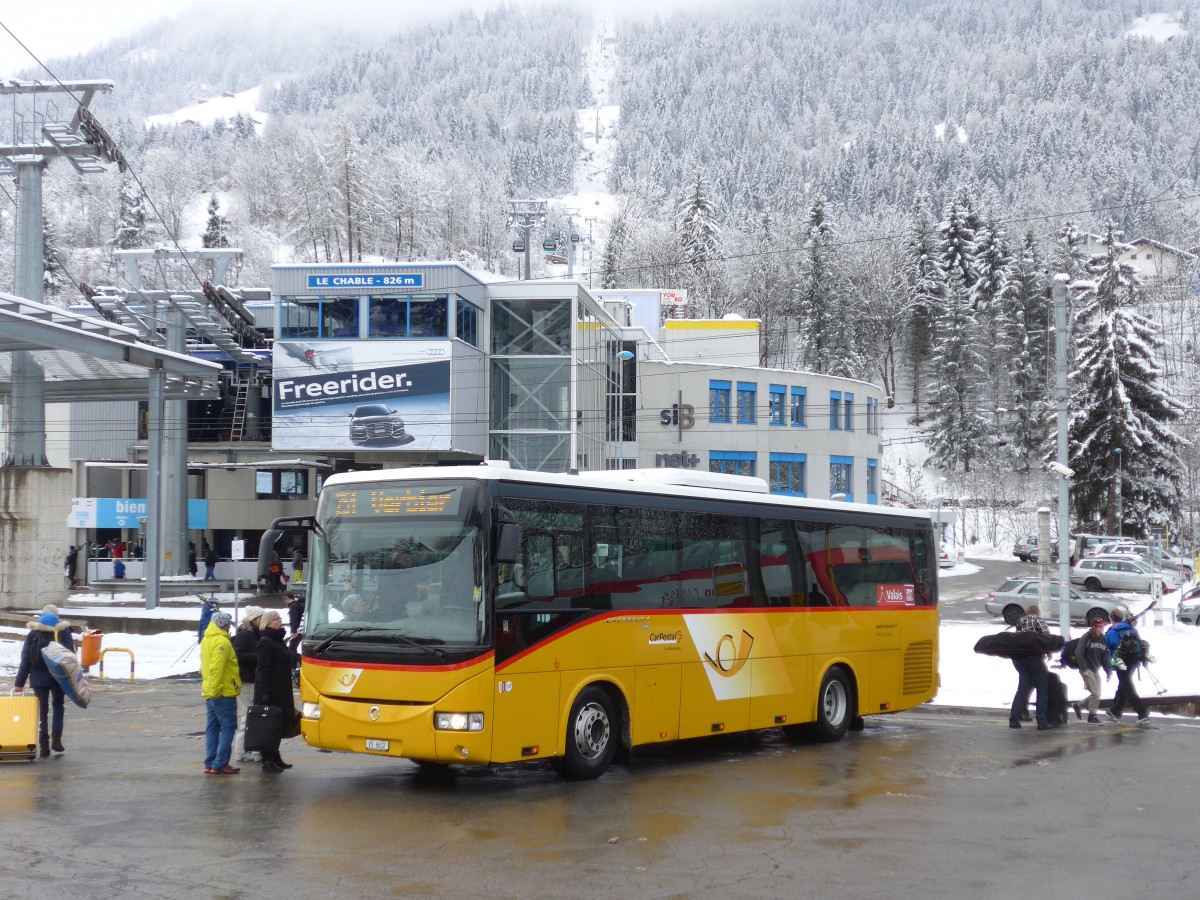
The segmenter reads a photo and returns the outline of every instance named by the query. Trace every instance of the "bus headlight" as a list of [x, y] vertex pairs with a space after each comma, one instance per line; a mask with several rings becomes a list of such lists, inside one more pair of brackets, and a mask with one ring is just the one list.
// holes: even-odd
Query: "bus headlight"
[[306, 719], [315, 720], [319, 720], [321, 716], [320, 704], [312, 702], [302, 702], [302, 717]]
[[480, 712], [470, 713], [435, 712], [435, 729], [443, 731], [472, 732], [478, 732], [483, 731], [484, 723], [484, 714]]

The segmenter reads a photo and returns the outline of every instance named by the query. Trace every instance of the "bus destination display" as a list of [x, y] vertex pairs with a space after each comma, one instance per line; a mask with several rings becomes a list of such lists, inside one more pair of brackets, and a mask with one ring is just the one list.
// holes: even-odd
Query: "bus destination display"
[[434, 490], [412, 488], [404, 489], [362, 488], [338, 490], [333, 491], [332, 518], [414, 517], [428, 515], [436, 516], [457, 515], [462, 497], [462, 487], [453, 487]]

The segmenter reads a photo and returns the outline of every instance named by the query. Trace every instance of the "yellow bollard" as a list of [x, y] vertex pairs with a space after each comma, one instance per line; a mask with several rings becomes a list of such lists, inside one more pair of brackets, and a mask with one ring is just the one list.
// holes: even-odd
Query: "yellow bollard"
[[128, 654], [130, 658], [130, 672], [129, 679], [132, 683], [135, 679], [135, 659], [133, 651], [127, 648], [115, 647], [110, 647], [101, 651], [99, 655], [99, 680], [104, 681], [104, 656], [110, 652], [116, 652]]

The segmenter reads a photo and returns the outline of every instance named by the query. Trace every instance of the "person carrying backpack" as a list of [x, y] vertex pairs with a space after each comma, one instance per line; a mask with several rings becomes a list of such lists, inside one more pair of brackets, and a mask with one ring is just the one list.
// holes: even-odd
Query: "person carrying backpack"
[[[1087, 723], [1093, 725], [1102, 724], [1097, 714], [1100, 700], [1101, 688], [1100, 669], [1111, 675], [1110, 653], [1107, 646], [1104, 630], [1105, 620], [1097, 615], [1091, 622], [1088, 631], [1082, 636], [1068, 645], [1073, 652], [1067, 663], [1071, 668], [1078, 668], [1088, 691], [1086, 701], [1088, 712]], [[1075, 703], [1076, 716], [1081, 718], [1081, 703]]]
[[1114, 721], [1120, 722], [1126, 702], [1134, 709], [1140, 727], [1150, 727], [1151, 722], [1147, 706], [1138, 694], [1133, 682], [1133, 672], [1142, 661], [1141, 640], [1136, 628], [1125, 620], [1125, 613], [1120, 607], [1110, 613], [1112, 624], [1105, 635], [1106, 647], [1110, 655], [1111, 666], [1117, 672], [1118, 684], [1111, 707], [1107, 712], [1108, 717]]

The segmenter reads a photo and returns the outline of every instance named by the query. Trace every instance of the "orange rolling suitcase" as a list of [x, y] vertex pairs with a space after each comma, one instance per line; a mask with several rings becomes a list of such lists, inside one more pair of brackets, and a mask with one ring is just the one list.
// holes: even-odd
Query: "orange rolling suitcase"
[[20, 695], [0, 696], [0, 760], [17, 760], [32, 761], [36, 758], [37, 750], [39, 703], [36, 696], [30, 693]]

